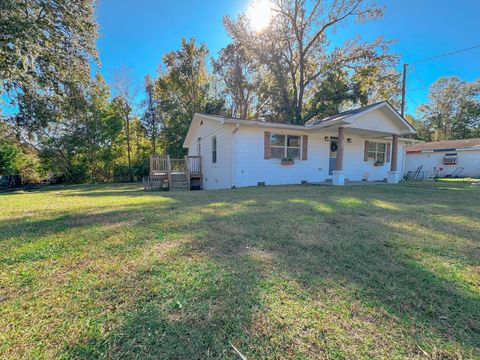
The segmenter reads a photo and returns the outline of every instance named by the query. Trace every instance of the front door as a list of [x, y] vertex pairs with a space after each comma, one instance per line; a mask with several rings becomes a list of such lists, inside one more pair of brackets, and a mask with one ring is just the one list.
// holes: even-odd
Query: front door
[[330, 151], [329, 160], [329, 175], [332, 175], [332, 172], [337, 169], [336, 168], [337, 147], [338, 143], [338, 138], [336, 137], [330, 137], [330, 148], [329, 153]]

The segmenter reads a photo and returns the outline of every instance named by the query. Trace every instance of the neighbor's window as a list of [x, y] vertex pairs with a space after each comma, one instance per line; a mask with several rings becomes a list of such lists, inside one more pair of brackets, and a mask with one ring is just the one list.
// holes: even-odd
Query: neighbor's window
[[384, 163], [386, 160], [386, 144], [384, 143], [369, 142], [368, 145], [368, 159], [380, 163]]
[[216, 136], [213, 136], [212, 139], [212, 163], [214, 163], [214, 165], [217, 161], [217, 140]]
[[301, 141], [300, 136], [296, 135], [271, 134], [270, 139], [270, 158], [279, 158], [300, 159], [301, 147]]

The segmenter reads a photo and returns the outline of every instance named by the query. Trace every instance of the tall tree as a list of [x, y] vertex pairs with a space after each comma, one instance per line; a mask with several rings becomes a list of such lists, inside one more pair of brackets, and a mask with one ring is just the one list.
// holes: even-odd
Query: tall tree
[[78, 87], [87, 83], [90, 77], [90, 61], [97, 58], [96, 46], [97, 26], [94, 14], [94, 0], [1, 0], [0, 5], [0, 75], [1, 85], [13, 107], [19, 109], [15, 121], [17, 125], [33, 130], [47, 127], [48, 123], [62, 119], [58, 113], [71, 94]]
[[150, 138], [151, 146], [151, 150], [154, 155], [157, 151], [157, 140], [160, 129], [160, 121], [161, 111], [158, 97], [156, 93], [154, 80], [152, 79], [150, 75], [146, 75], [144, 83], [147, 97], [143, 103], [145, 109], [144, 113], [142, 117], [142, 121], [146, 129], [147, 133]]
[[348, 68], [351, 72], [373, 66], [384, 68], [394, 64], [395, 57], [387, 53], [388, 43], [379, 38], [370, 43], [362, 43], [358, 38], [350, 39], [341, 47], [330, 49], [330, 38], [339, 25], [345, 25], [351, 22], [377, 18], [383, 16], [383, 9], [368, 0], [332, 0], [328, 1], [318, 0], [276, 0], [271, 7], [273, 17], [268, 28], [261, 32], [255, 31], [250, 24], [248, 16], [244, 14], [233, 20], [227, 17], [224, 20], [226, 28], [233, 39], [254, 54], [257, 60], [268, 68], [272, 76], [277, 94], [274, 105], [274, 112], [287, 121], [301, 124], [318, 114], [310, 109], [304, 107], [314, 95], [315, 86], [332, 72]]
[[116, 97], [114, 103], [117, 107], [118, 113], [123, 117], [125, 126], [125, 136], [127, 148], [127, 157], [129, 177], [129, 181], [133, 181], [132, 157], [131, 134], [130, 127], [133, 115], [136, 108], [136, 103], [138, 92], [138, 88], [134, 74], [132, 70], [122, 66], [114, 75], [113, 89]]
[[235, 43], [228, 45], [220, 51], [218, 59], [212, 61], [214, 73], [221, 79], [223, 86], [223, 94], [230, 99], [232, 107], [231, 115], [237, 117], [245, 119], [250, 118], [257, 118], [261, 116], [265, 107], [265, 96], [262, 84], [264, 80], [261, 74], [261, 65], [255, 62], [254, 58], [248, 54], [246, 49], [240, 45]]
[[118, 150], [121, 145], [122, 120], [115, 112], [110, 101], [110, 88], [102, 76], [97, 74], [89, 87], [88, 96], [88, 110], [84, 117], [80, 117], [81, 121], [77, 129], [77, 136], [79, 137], [80, 153], [85, 159], [87, 166], [87, 174], [88, 181], [97, 182], [103, 182], [112, 180], [112, 173], [114, 162], [119, 156]]
[[180, 49], [165, 54], [163, 58], [164, 67], [156, 82], [156, 90], [160, 100], [162, 111], [162, 130], [160, 134], [160, 138], [164, 151], [173, 156], [180, 156], [184, 154], [182, 144], [193, 116], [197, 112], [201, 112], [205, 110], [209, 101], [209, 90], [211, 77], [206, 66], [208, 51], [204, 44], [197, 45], [193, 38], [188, 41], [182, 39]]
[[69, 116], [63, 121], [55, 126], [49, 126], [48, 136], [42, 139], [41, 154], [55, 176], [69, 182], [103, 182], [112, 180], [114, 164], [121, 155], [119, 149], [123, 141], [121, 137], [123, 127], [122, 123], [123, 119], [119, 117], [109, 100], [110, 96], [110, 89], [103, 78], [98, 73], [82, 94], [78, 93], [71, 101], [69, 111], [64, 113]]
[[467, 138], [480, 135], [480, 79], [472, 82], [463, 81], [457, 77], [442, 77], [431, 85], [429, 93], [429, 102], [418, 107], [419, 116], [425, 127], [433, 130], [433, 140], [446, 140]]

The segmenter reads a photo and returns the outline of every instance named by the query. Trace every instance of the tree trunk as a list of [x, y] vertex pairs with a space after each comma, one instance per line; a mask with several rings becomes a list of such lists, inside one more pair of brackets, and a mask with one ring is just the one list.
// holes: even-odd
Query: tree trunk
[[156, 154], [156, 141], [155, 124], [153, 125], [154, 129], [152, 131], [152, 137], [151, 141], [152, 145], [152, 150], [153, 154]]
[[126, 128], [127, 148], [127, 156], [128, 166], [129, 178], [129, 182], [133, 182], [133, 177], [131, 165], [131, 153], [130, 134], [130, 120], [128, 114], [125, 119], [126, 121]]
[[296, 120], [297, 124], [301, 124], [303, 123], [302, 119], [303, 101], [305, 85], [304, 83], [305, 81], [304, 60], [304, 55], [302, 45], [300, 48], [299, 71], [299, 86], [298, 97], [295, 110], [296, 110]]

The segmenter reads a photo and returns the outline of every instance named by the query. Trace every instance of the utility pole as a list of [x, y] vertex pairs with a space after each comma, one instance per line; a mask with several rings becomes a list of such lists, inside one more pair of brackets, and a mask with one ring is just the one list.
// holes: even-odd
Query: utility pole
[[401, 112], [401, 116], [404, 117], [405, 111], [405, 104], [406, 86], [406, 76], [407, 68], [408, 64], [403, 64], [402, 79], [402, 95]]

